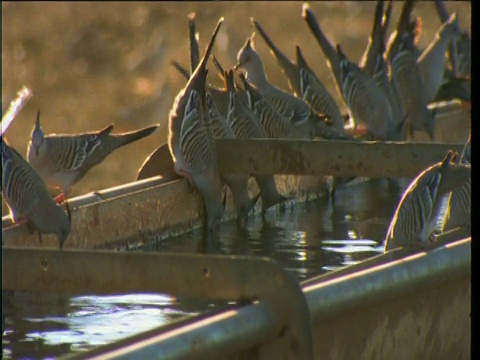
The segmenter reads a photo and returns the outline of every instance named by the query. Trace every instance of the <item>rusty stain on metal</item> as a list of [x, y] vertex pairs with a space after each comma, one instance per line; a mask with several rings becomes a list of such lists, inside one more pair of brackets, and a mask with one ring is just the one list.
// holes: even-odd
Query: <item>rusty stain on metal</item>
[[[218, 160], [221, 171], [236, 173], [280, 174], [288, 175], [347, 176], [388, 177], [410, 177], [414, 176], [427, 167], [443, 159], [448, 150], [462, 151], [464, 144], [381, 142], [372, 141], [364, 142], [336, 141], [323, 141], [276, 139], [216, 139]], [[237, 161], [230, 161], [233, 157]]]

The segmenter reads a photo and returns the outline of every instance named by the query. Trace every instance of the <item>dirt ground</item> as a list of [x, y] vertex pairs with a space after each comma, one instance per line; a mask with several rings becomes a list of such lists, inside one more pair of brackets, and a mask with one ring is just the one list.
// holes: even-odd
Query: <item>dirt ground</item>
[[[34, 96], [5, 135], [11, 145], [24, 155], [37, 110], [41, 109], [43, 130], [47, 133], [71, 133], [97, 130], [113, 123], [117, 132], [126, 131], [156, 123], [162, 124], [158, 132], [147, 138], [118, 150], [103, 163], [92, 169], [74, 189], [73, 196], [133, 181], [139, 168], [147, 156], [160, 145], [166, 142], [168, 113], [175, 97], [184, 84], [184, 80], [170, 64], [171, 59], [189, 65], [187, 14], [195, 11], [202, 50], [220, 16], [225, 16], [225, 22], [216, 43], [215, 53], [226, 67], [233, 66], [239, 49], [254, 30], [249, 19], [253, 16], [263, 27], [280, 49], [294, 59], [294, 44], [300, 45], [309, 64], [336, 98], [341, 103], [334, 86], [334, 81], [320, 49], [301, 16], [302, 2], [263, 2], [10, 2], [2, 2], [2, 105], [7, 104], [24, 83], [32, 89]], [[330, 41], [341, 43], [346, 55], [359, 62], [367, 43], [372, 24], [375, 2], [320, 1], [309, 4]], [[419, 45], [426, 48], [440, 24], [433, 2], [417, 2], [413, 13], [423, 19], [423, 29]], [[255, 45], [264, 61], [269, 81], [287, 90], [287, 82], [262, 39], [257, 35]], [[471, 4], [465, 0], [447, 3], [447, 10], [458, 13], [461, 27], [470, 31], [471, 17]], [[390, 29], [394, 28], [403, 3], [395, 1]], [[222, 85], [211, 65], [211, 83]]]

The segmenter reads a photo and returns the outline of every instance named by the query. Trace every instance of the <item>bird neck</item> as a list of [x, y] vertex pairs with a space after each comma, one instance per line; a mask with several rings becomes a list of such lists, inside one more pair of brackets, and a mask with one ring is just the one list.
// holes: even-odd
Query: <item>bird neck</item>
[[251, 59], [245, 66], [246, 72], [247, 70], [248, 79], [260, 92], [269, 86], [269, 84], [265, 73], [264, 66], [260, 58], [255, 53], [255, 56], [252, 55]]

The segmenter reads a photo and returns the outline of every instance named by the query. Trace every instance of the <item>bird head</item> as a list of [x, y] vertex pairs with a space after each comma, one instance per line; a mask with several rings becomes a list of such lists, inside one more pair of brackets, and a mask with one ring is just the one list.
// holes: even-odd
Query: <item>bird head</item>
[[234, 68], [234, 70], [241, 68], [247, 69], [248, 65], [252, 60], [256, 54], [253, 45], [253, 38], [255, 34], [254, 32], [253, 35], [249, 38], [247, 40], [243, 47], [240, 49], [237, 55], [237, 63]]
[[38, 156], [39, 152], [39, 150], [44, 143], [45, 139], [44, 134], [41, 128], [40, 121], [40, 111], [37, 112], [37, 117], [35, 125], [32, 131], [31, 138], [31, 143], [35, 150], [36, 155]]

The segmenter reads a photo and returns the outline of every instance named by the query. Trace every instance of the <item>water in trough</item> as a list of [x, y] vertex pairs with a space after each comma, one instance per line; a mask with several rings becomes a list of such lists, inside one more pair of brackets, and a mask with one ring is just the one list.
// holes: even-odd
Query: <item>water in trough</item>
[[[189, 253], [202, 252], [220, 254], [235, 254], [265, 256], [276, 260], [300, 281], [330, 271], [353, 264], [383, 252], [383, 240], [391, 217], [403, 190], [408, 183], [378, 179], [345, 188], [338, 192], [335, 203], [330, 205], [323, 197], [308, 202], [289, 205], [282, 212], [277, 209], [267, 212], [265, 221], [258, 216], [250, 218], [245, 230], [239, 232], [233, 222], [222, 224], [218, 237], [210, 238], [207, 245], [203, 244], [201, 229], [178, 237], [147, 245], [134, 251], [152, 251]], [[83, 351], [162, 325], [226, 305], [218, 303], [178, 300], [166, 294], [120, 294], [112, 296], [97, 296], [89, 295], [72, 297], [55, 294], [44, 295], [28, 293], [4, 293], [2, 297], [2, 331], [3, 359], [55, 357], [69, 353]]]

